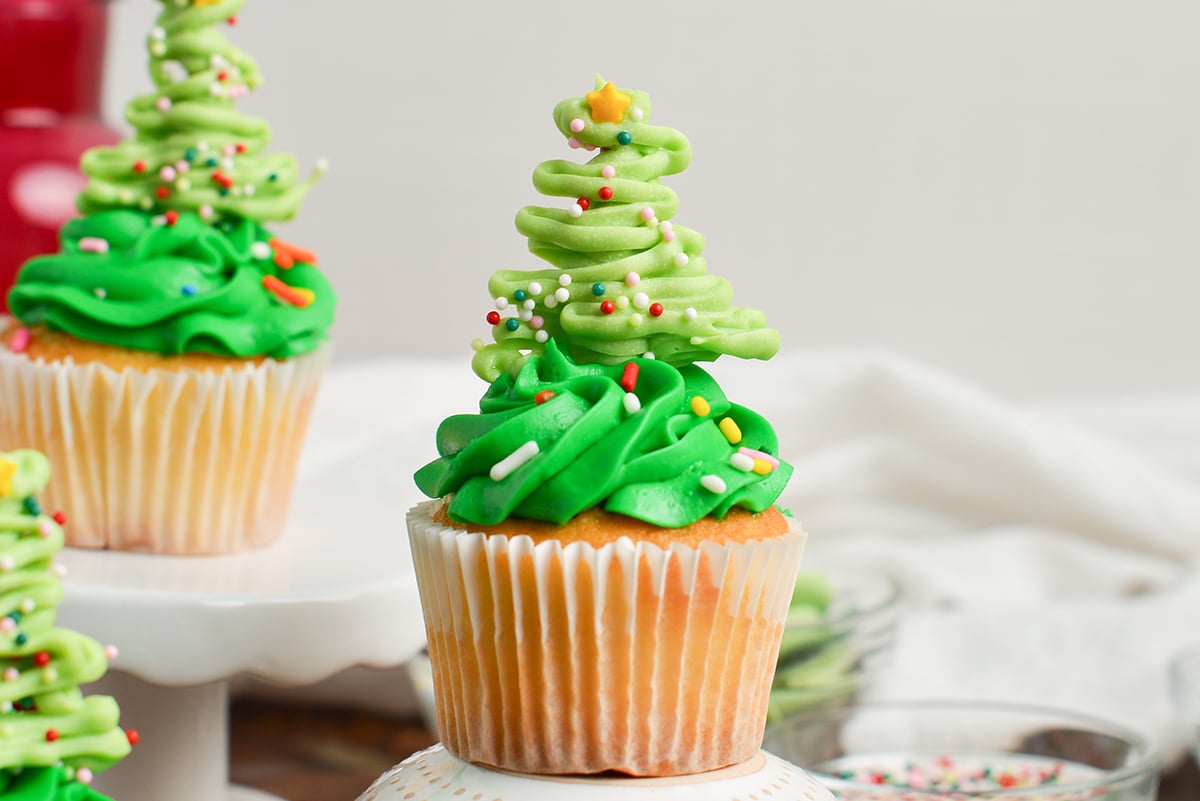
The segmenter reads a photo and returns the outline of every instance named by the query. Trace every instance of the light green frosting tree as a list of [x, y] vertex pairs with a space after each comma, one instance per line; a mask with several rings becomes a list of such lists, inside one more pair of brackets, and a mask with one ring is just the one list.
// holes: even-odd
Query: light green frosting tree
[[543, 194], [567, 200], [557, 208], [532, 206], [521, 209], [516, 218], [516, 229], [528, 238], [530, 250], [554, 267], [536, 271], [501, 270], [488, 283], [499, 312], [492, 314], [494, 344], [478, 345], [472, 368], [488, 382], [516, 369], [529, 353], [541, 353], [548, 339], [555, 338], [577, 363], [616, 364], [648, 354], [676, 366], [714, 359], [723, 354], [766, 360], [779, 349], [779, 336], [758, 309], [734, 307], [731, 283], [708, 273], [701, 233], [670, 223], [679, 206], [676, 194], [659, 179], [683, 171], [691, 160], [691, 146], [678, 130], [649, 124], [650, 100], [645, 92], [618, 89], [598, 78], [595, 91], [557, 104], [554, 121], [571, 146], [599, 152], [585, 164], [557, 159], [540, 164], [533, 174], [534, 187]]
[[105, 769], [128, 753], [133, 733], [128, 736], [118, 727], [119, 709], [111, 696], [83, 696], [78, 686], [99, 679], [107, 670], [108, 654], [95, 640], [74, 631], [55, 626], [56, 609], [63, 596], [62, 583], [53, 570], [53, 555], [63, 547], [63, 530], [53, 517], [43, 514], [36, 499], [49, 480], [50, 470], [46, 458], [38, 452], [28, 450], [0, 453], [0, 799], [98, 798], [80, 784], [90, 772]]

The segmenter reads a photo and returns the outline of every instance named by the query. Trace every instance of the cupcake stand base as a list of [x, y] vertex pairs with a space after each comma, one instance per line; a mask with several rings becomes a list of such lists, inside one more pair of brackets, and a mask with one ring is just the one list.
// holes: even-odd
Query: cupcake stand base
[[792, 764], [765, 752], [739, 765], [707, 773], [676, 777], [643, 779], [622, 777], [540, 776], [510, 773], [471, 764], [455, 757], [438, 744], [407, 759], [382, 775], [359, 797], [357, 801], [459, 801], [472, 798], [505, 801], [697, 801], [733, 801], [758, 798], [767, 801], [833, 801], [833, 796], [811, 776]]
[[122, 708], [122, 727], [139, 731], [140, 740], [129, 757], [96, 777], [95, 787], [122, 801], [268, 801], [274, 797], [229, 784], [228, 681], [245, 672], [282, 685], [308, 685], [354, 665], [392, 666], [400, 664], [424, 647], [425, 635], [403, 521], [405, 499], [395, 498], [398, 508], [381, 510], [381, 496], [356, 497], [371, 490], [370, 482], [355, 484], [356, 465], [335, 465], [337, 475], [300, 476], [287, 533], [271, 548], [233, 556], [177, 557], [65, 549], [59, 559], [66, 566], [65, 599], [59, 610], [59, 623], [119, 647], [119, 655], [103, 680], [83, 690], [114, 695]]

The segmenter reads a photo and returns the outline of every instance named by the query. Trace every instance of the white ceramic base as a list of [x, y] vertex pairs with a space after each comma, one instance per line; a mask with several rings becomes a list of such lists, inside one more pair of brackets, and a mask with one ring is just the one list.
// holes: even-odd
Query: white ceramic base
[[834, 801], [829, 791], [801, 769], [773, 755], [764, 752], [742, 764], [716, 771], [679, 777], [653, 778], [550, 776], [509, 773], [472, 764], [459, 759], [439, 744], [413, 755], [382, 775], [359, 797], [357, 801], [458, 801], [483, 798], [499, 801], [684, 801], [732, 801], [755, 798], [777, 801]]
[[235, 785], [231, 785], [228, 790], [228, 796], [229, 801], [285, 801], [282, 798], [250, 788]]

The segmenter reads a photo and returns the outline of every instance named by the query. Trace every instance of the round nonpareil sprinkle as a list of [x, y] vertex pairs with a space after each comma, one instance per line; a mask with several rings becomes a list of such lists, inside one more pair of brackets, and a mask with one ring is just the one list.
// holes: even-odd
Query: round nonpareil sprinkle
[[532, 309], [528, 308], [524, 308], [519, 311], [518, 316], [521, 321], [529, 322], [533, 318], [533, 313]]
[[111, 644], [104, 646], [104, 651], [107, 659], [110, 661], [116, 660], [119, 655], [119, 650], [118, 646]]
[[522, 289], [518, 289], [513, 292], [513, 299], [518, 302], [522, 302], [527, 299], [528, 295], [526, 291]]
[[576, 218], [582, 216], [584, 209], [578, 202], [571, 205], [567, 210], [569, 215]]
[[627, 131], [622, 131], [617, 134], [617, 140], [619, 144], [623, 145], [627, 145], [631, 144], [632, 140], [632, 135]]
[[501, 321], [501, 316], [498, 311], [493, 310], [488, 312], [485, 319], [491, 325], [498, 325]]
[[11, 682], [15, 681], [19, 678], [20, 674], [19, 670], [14, 667], [9, 667], [4, 670], [3, 677], [4, 681]]
[[489, 475], [494, 481], [501, 481], [538, 454], [540, 448], [535, 440], [529, 440], [491, 468]]
[[566, 273], [562, 273], [558, 279], [558, 283], [563, 287], [567, 287], [571, 285], [572, 281], [570, 274]]
[[648, 310], [651, 316], [656, 317], [661, 316], [664, 312], [664, 308], [661, 303], [652, 303]]
[[709, 403], [704, 397], [697, 395], [692, 398], [690, 402], [690, 408], [697, 416], [704, 417], [708, 416], [711, 411], [711, 407]]
[[625, 309], [629, 307], [630, 301], [628, 297], [622, 295], [617, 297], [615, 302], [618, 309]]
[[687, 307], [684, 311], [683, 315], [685, 319], [689, 321], [693, 321], [697, 318], [698, 314], [696, 309], [692, 307]]
[[94, 779], [94, 775], [92, 770], [86, 767], [79, 767], [75, 773], [75, 780], [82, 784], [87, 785], [91, 783]]
[[606, 201], [611, 200], [614, 193], [612, 188], [608, 186], [602, 186], [597, 193], [599, 198]]
[[569, 128], [575, 133], [579, 133], [583, 131], [585, 127], [585, 121], [581, 118], [575, 118], [570, 121]]
[[600, 303], [600, 310], [602, 314], [609, 315], [613, 314], [615, 311], [615, 304], [611, 301], [607, 300]]
[[656, 219], [656, 215], [654, 209], [650, 205], [642, 208], [640, 215], [643, 220], [648, 221]]
[[565, 302], [569, 300], [570, 296], [569, 290], [564, 287], [561, 287], [556, 290], [553, 297], [557, 302]]
[[631, 392], [627, 392], [623, 397], [623, 405], [627, 414], [633, 415], [640, 411], [641, 407], [641, 402], [637, 395]]
[[532, 311], [536, 306], [536, 301], [531, 298], [527, 298], [522, 305], [522, 309]]
[[44, 520], [40, 522], [39, 521], [38, 530], [39, 535], [43, 537], [49, 537], [53, 534], [55, 530], [52, 523], [46, 520]]
[[15, 569], [16, 564], [14, 559], [11, 555], [6, 555], [0, 558], [0, 571], [9, 572]]
[[546, 295], [543, 299], [543, 305], [548, 309], [553, 309], [558, 305], [558, 301], [555, 295]]
[[544, 343], [548, 341], [549, 335], [547, 331], [543, 329], [535, 332], [534, 337], [535, 341], [539, 343]]
[[596, 282], [591, 285], [591, 290], [594, 296], [601, 296], [605, 294], [605, 285], [600, 282]]
[[677, 266], [681, 267], [686, 266], [689, 262], [689, 258], [686, 253], [680, 252], [674, 257], [674, 261]]
[[61, 511], [57, 511], [52, 515], [52, 519], [59, 525], [65, 525], [67, 521], [67, 517], [65, 513]]
[[650, 302], [648, 295], [643, 292], [636, 292], [632, 299], [632, 303], [635, 308], [642, 309], [648, 309]]
[[624, 278], [624, 282], [627, 286], [632, 287], [636, 286], [640, 283], [641, 279], [640, 275], [636, 272], [631, 271], [626, 274]]
[[629, 316], [628, 322], [631, 327], [637, 327], [642, 325], [644, 321], [643, 316], [639, 313], [634, 313]]
[[642, 120], [644, 115], [643, 110], [635, 106], [629, 110], [630, 118], [636, 122]]
[[700, 478], [700, 484], [706, 489], [715, 494], [724, 494], [727, 489], [725, 481], [715, 474], [706, 474]]
[[517, 331], [520, 326], [520, 321], [515, 318], [510, 318], [505, 321], [505, 327], [508, 331], [513, 332]]
[[742, 438], [742, 432], [736, 422], [731, 417], [725, 417], [720, 420], [718, 425], [722, 433], [731, 444], [738, 444]]
[[530, 320], [530, 325], [534, 330], [538, 330], [544, 328], [545, 321], [543, 317], [539, 315], [534, 315]]
[[541, 294], [543, 288], [540, 282], [534, 281], [528, 285], [528, 291], [529, 295], [536, 295]]
[[614, 165], [604, 165], [601, 170], [601, 174], [604, 178], [609, 179], [615, 176], [616, 172]]

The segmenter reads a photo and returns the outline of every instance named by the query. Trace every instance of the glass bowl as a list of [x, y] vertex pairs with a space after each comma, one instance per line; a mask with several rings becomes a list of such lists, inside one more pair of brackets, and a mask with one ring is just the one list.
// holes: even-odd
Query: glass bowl
[[798, 578], [783, 636], [768, 712], [768, 723], [775, 722], [802, 711], [833, 705], [845, 705], [854, 701], [870, 685], [886, 662], [894, 642], [899, 610], [898, 586], [886, 575], [864, 571], [804, 569]]
[[1153, 801], [1157, 785], [1158, 761], [1145, 739], [1122, 726], [1080, 714], [1032, 706], [984, 702], [926, 701], [922, 702], [865, 704], [816, 710], [790, 717], [767, 728], [765, 749], [808, 770], [841, 801], [1081, 801]]
[[1181, 725], [1185, 739], [1198, 765], [1200, 765], [1200, 643], [1195, 643], [1179, 652], [1172, 661], [1170, 669], [1170, 685], [1177, 718]]

